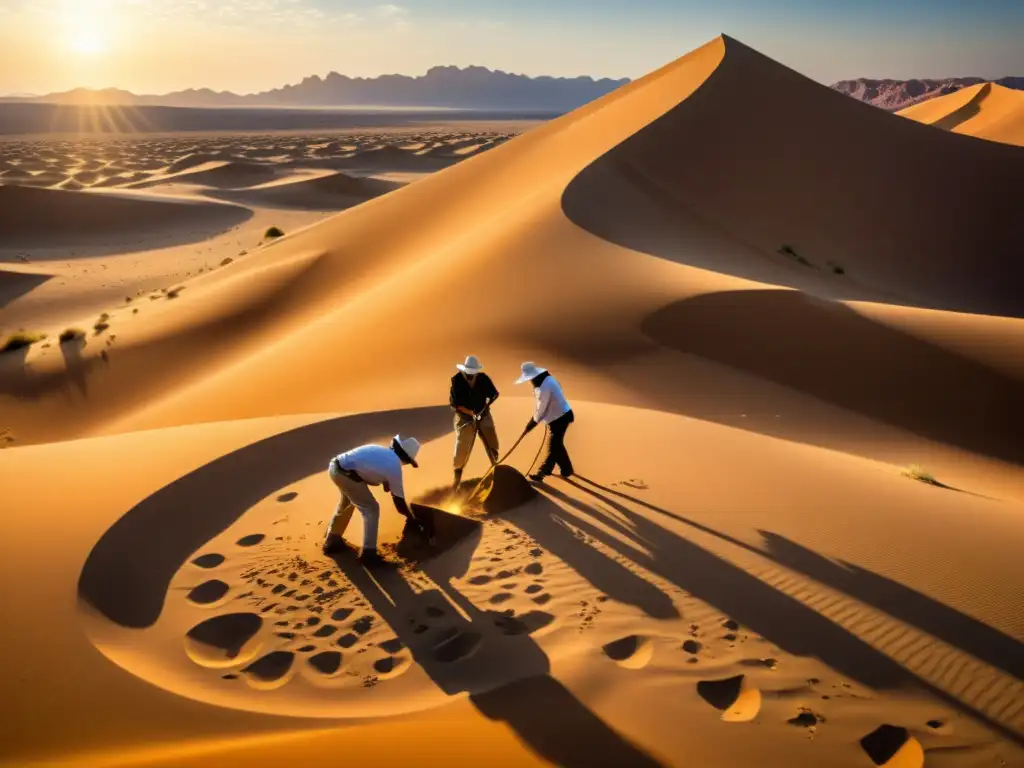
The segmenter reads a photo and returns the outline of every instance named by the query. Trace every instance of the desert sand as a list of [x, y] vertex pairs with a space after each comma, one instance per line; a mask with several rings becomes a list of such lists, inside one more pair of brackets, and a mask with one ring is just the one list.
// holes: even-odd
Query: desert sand
[[[725, 36], [590, 105], [433, 169], [415, 164], [455, 137], [333, 149], [282, 172], [283, 145], [236, 159], [199, 146], [106, 193], [0, 187], [19, 213], [2, 224], [35, 243], [26, 262], [5, 250], [0, 323], [49, 334], [46, 340], [0, 355], [2, 525], [0, 599], [8, 617], [0, 671], [8, 682], [3, 759], [14, 765], [264, 766], [362, 761], [383, 765], [738, 766], [1024, 766], [1024, 471], [1024, 266], [1013, 189], [1024, 179], [1021, 149], [940, 132], [834, 93]], [[382, 572], [319, 552], [337, 492], [325, 473], [332, 454], [398, 433], [418, 436], [425, 448], [405, 479], [412, 499], [448, 509], [440, 550]], [[543, 436], [533, 431], [504, 466], [484, 509], [448, 495], [453, 440], [446, 382], [466, 353], [478, 354], [503, 395], [493, 409], [504, 453], [532, 413], [531, 393], [511, 385], [525, 359], [555, 372], [578, 415], [567, 441], [579, 475], [525, 486]], [[110, 240], [109, 214], [76, 218], [76, 256], [42, 195], [79, 196], [157, 216], [160, 242], [136, 249]], [[401, 546], [399, 518], [382, 499], [382, 542]], [[208, 214], [213, 233], [175, 223], [184, 204]], [[122, 278], [114, 293], [92, 272], [102, 262]], [[487, 461], [477, 449], [466, 473], [480, 477]], [[83, 327], [86, 337], [57, 343], [64, 327]], [[261, 237], [288, 213], [284, 237]], [[468, 150], [493, 140], [462, 136]], [[334, 210], [309, 201], [344, 198]], [[359, 542], [358, 518], [345, 536]]]
[[929, 125], [956, 133], [1024, 147], [1024, 92], [1012, 89], [993, 83], [983, 83], [906, 108], [897, 114]]

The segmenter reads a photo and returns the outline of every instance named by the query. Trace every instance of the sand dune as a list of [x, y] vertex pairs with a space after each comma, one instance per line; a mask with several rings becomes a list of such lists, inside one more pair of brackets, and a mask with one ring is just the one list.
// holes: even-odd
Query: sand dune
[[[0, 222], [0, 237], [6, 247], [30, 248], [41, 245], [52, 247], [83, 244], [92, 241], [132, 243], [138, 234], [169, 234], [186, 242], [208, 236], [212, 231], [229, 228], [251, 215], [249, 211], [238, 207], [193, 201], [92, 194], [74, 191], [41, 189], [17, 186], [0, 186], [0, 204], [7, 214]], [[53, 227], [55, 219], [61, 223], [59, 227]], [[190, 230], [181, 231], [186, 223]]]
[[214, 194], [218, 197], [242, 204], [256, 205], [268, 208], [285, 208], [331, 210], [343, 210], [397, 189], [402, 184], [371, 178], [352, 177], [341, 172], [294, 173], [274, 181]]
[[912, 106], [897, 113], [901, 116], [952, 132], [1003, 143], [1024, 146], [1024, 93], [992, 83], [984, 83]]
[[246, 162], [214, 160], [189, 166], [181, 170], [173, 171], [169, 168], [168, 173], [155, 176], [143, 182], [133, 184], [132, 188], [148, 188], [159, 184], [174, 183], [185, 183], [221, 189], [232, 189], [243, 188], [269, 182], [279, 177], [283, 170], [273, 166]]
[[[1024, 508], [1024, 383], [1021, 233], [1005, 190], [1024, 178], [1018, 149], [952, 136], [849, 100], [724, 36], [603, 99], [185, 282], [178, 296], [110, 309], [109, 327], [79, 343], [0, 356], [0, 404], [17, 447], [0, 453], [0, 472], [19, 479], [1, 546], [53, 540], [27, 563], [7, 556], [0, 597], [25, 623], [0, 662], [19, 702], [9, 752], [18, 759], [173, 765], [330, 759], [365, 752], [384, 764], [414, 763], [407, 745], [440, 730], [460, 736], [439, 748], [446, 763], [529, 765], [898, 765], [1022, 763], [1024, 598], [1017, 575]], [[454, 361], [479, 353], [504, 394], [494, 410], [506, 448], [530, 415], [530, 396], [510, 386], [524, 358], [552, 367], [579, 413], [569, 440], [581, 478], [550, 482], [526, 503], [493, 514], [422, 568], [373, 578], [350, 562], [331, 563], [316, 551], [336, 493], [322, 473], [331, 452], [404, 429], [425, 440], [420, 469], [408, 473], [413, 498], [436, 501], [450, 477], [451, 429], [445, 394]], [[211, 193], [306, 205], [371, 181], [320, 173]], [[416, 163], [416, 151], [370, 138], [326, 163]], [[63, 669], [22, 678], [44, 638], [62, 637]], [[923, 461], [939, 480], [929, 485], [899, 475], [908, 463]], [[541, 437], [534, 432], [511, 462], [527, 473]], [[397, 516], [386, 510], [382, 538], [397, 541]], [[52, 509], [75, 509], [54, 539]], [[113, 710], [93, 707], [95, 690], [108, 690]]]

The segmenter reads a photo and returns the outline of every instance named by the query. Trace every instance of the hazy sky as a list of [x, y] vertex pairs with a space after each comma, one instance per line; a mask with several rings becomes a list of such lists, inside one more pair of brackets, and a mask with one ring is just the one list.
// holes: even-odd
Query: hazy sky
[[479, 65], [532, 75], [639, 77], [724, 32], [821, 82], [853, 77], [1024, 76], [1024, 0], [577, 0], [395, 0], [395, 5], [363, 0], [0, 0], [0, 93], [46, 93], [78, 86], [127, 88], [138, 93], [160, 93], [192, 86], [246, 92], [262, 90], [334, 70], [357, 77], [390, 73], [420, 74], [435, 64]]

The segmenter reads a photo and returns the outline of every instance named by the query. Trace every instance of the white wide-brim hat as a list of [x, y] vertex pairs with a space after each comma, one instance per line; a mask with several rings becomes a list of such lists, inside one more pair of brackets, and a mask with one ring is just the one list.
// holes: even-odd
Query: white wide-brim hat
[[483, 370], [483, 366], [475, 355], [470, 355], [466, 357], [465, 363], [460, 364], [456, 364], [457, 369], [468, 374], [475, 374]]
[[420, 450], [420, 443], [416, 438], [412, 437], [403, 438], [396, 434], [393, 438], [394, 443], [404, 452], [409, 459], [411, 464], [414, 468], [418, 468], [418, 464], [416, 461], [416, 457]]
[[546, 372], [547, 369], [537, 366], [532, 362], [524, 362], [521, 366], [521, 375], [514, 383], [518, 385], [529, 381], [539, 375]]

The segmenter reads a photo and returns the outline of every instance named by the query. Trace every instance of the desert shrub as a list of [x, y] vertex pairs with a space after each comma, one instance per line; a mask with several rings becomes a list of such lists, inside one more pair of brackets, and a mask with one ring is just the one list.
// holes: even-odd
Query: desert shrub
[[779, 254], [792, 259], [805, 266], [812, 266], [808, 260], [797, 252], [793, 246], [785, 244], [778, 249]]
[[60, 343], [64, 343], [76, 340], [82, 338], [86, 335], [84, 330], [77, 328], [67, 328], [60, 334], [59, 339]]
[[220, 262], [220, 266], [223, 267], [233, 263], [234, 259], [230, 257], [226, 257]]
[[284, 233], [281, 229], [276, 226], [271, 226], [265, 231], [264, 238], [267, 239], [273, 239], [283, 237]]
[[172, 299], [177, 298], [181, 291], [185, 290], [185, 286], [179, 286], [168, 291], [166, 295], [168, 299]]
[[21, 330], [10, 335], [0, 349], [0, 352], [7, 352], [16, 350], [26, 348], [39, 341], [46, 338], [47, 334], [29, 331]]
[[905, 477], [921, 482], [933, 485], [941, 485], [932, 474], [919, 465], [911, 465], [903, 470], [902, 473]]

